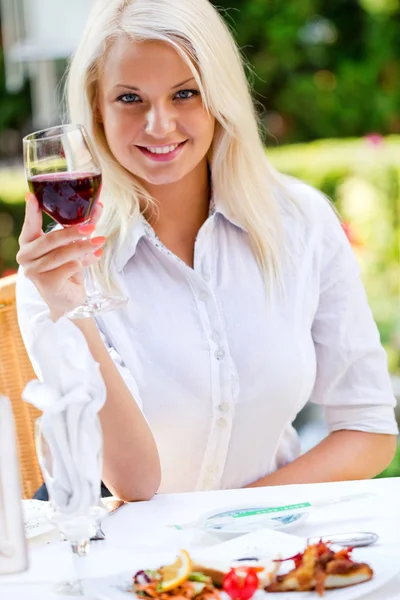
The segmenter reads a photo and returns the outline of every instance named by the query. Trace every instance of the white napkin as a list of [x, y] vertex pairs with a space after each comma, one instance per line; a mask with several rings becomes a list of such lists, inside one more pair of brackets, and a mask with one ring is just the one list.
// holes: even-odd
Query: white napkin
[[44, 475], [54, 503], [63, 513], [73, 516], [83, 515], [90, 506], [95, 506], [99, 504], [102, 461], [100, 457], [102, 452], [102, 437], [97, 414], [106, 401], [106, 388], [98, 365], [92, 357], [84, 335], [71, 321], [64, 317], [54, 323], [50, 320], [43, 322], [41, 332], [33, 346], [33, 354], [42, 374], [43, 382], [33, 381], [28, 384], [23, 393], [23, 399], [42, 411], [41, 424], [42, 433], [48, 445], [53, 458], [51, 478]]

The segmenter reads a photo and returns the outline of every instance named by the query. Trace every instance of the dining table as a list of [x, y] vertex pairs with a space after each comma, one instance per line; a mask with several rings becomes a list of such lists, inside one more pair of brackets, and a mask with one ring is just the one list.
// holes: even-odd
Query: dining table
[[[127, 503], [105, 518], [102, 523], [105, 540], [91, 542], [90, 553], [85, 560], [85, 576], [89, 579], [111, 576], [130, 569], [142, 559], [143, 565], [153, 555], [176, 552], [183, 548], [191, 552], [215, 552], [225, 541], [200, 527], [178, 527], [187, 524], [195, 524], [204, 515], [240, 506], [290, 505], [300, 503], [312, 503], [308, 518], [293, 524], [285, 532], [306, 539], [311, 537], [328, 536], [338, 533], [372, 532], [380, 536], [374, 545], [361, 549], [367, 563], [373, 547], [374, 557], [380, 552], [398, 564], [398, 572], [380, 588], [363, 597], [367, 600], [400, 600], [400, 478], [381, 479], [279, 486], [171, 494], [156, 494], [150, 501]], [[57, 531], [51, 530], [28, 540], [29, 568], [25, 573], [0, 577], [0, 600], [60, 600], [61, 596], [55, 593], [55, 582], [69, 578], [74, 567], [69, 543], [61, 540]], [[328, 503], [339, 498], [347, 498], [347, 501]], [[364, 495], [352, 500], [348, 500], [351, 495]], [[293, 600], [297, 597], [294, 591]]]

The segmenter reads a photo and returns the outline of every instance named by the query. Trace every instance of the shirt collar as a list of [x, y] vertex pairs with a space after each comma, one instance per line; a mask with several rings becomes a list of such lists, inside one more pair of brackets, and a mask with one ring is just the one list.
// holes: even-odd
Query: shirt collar
[[[139, 242], [145, 235], [150, 226], [142, 214], [141, 213], [137, 219], [132, 222], [128, 235], [117, 252], [116, 253], [114, 260], [115, 267], [118, 272], [122, 271], [128, 262], [135, 254]], [[235, 217], [231, 213], [222, 203], [213, 197], [210, 199], [209, 218], [211, 218], [218, 214], [235, 226], [245, 231], [246, 231], [245, 227], [239, 223]]]
[[120, 247], [116, 252], [114, 260], [115, 267], [118, 272], [122, 271], [128, 262], [135, 254], [139, 241], [145, 234], [145, 225], [146, 221], [141, 212], [138, 217], [134, 220], [133, 219], [127, 236]]
[[241, 229], [247, 233], [247, 230], [238, 220], [236, 216], [232, 214], [232, 212], [229, 208], [222, 204], [222, 203], [218, 198], [216, 199], [212, 198], [210, 204], [210, 209], [212, 215], [219, 214], [226, 220], [235, 226]]

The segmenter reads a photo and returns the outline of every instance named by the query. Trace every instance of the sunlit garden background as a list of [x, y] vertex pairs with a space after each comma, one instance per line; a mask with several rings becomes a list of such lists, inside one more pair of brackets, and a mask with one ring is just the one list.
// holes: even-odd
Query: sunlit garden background
[[[400, 0], [235, 0], [220, 0], [215, 2], [231, 27], [248, 62], [248, 76], [254, 91], [265, 136], [266, 153], [277, 168], [312, 184], [327, 194], [335, 203], [343, 218], [343, 225], [357, 255], [371, 306], [386, 350], [395, 393], [400, 397], [400, 77]], [[22, 21], [24, 17], [10, 14], [10, 2], [2, 1], [2, 39], [0, 66], [0, 277], [16, 270], [17, 241], [23, 218], [26, 186], [22, 170], [21, 137], [34, 129], [51, 125], [59, 119], [58, 112], [46, 111], [40, 101], [38, 86], [49, 72], [54, 83], [54, 106], [59, 106], [62, 78], [67, 62], [65, 52], [42, 52], [33, 57], [10, 28], [16, 19]], [[400, 475], [400, 454], [384, 475]], [[14, 10], [26, 11], [26, 0], [15, 0]], [[321, 418], [313, 412], [306, 412], [307, 420]], [[65, 4], [60, 0], [53, 0], [52, 6]], [[32, 3], [40, 4], [40, 0], [27, 0]], [[299, 428], [306, 422], [300, 418]], [[46, 13], [40, 16], [46, 23]]]

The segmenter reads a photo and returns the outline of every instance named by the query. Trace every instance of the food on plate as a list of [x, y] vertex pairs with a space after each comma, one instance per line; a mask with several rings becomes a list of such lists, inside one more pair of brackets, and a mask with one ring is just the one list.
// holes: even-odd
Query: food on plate
[[199, 562], [193, 565], [194, 570], [205, 574], [211, 577], [213, 584], [217, 587], [222, 587], [224, 577], [232, 568], [239, 571], [247, 568], [251, 568], [257, 573], [259, 584], [259, 588], [263, 588], [273, 581], [275, 575], [279, 569], [280, 565], [271, 558], [245, 558], [232, 561], [212, 560]]
[[159, 600], [181, 599], [212, 600], [219, 600], [220, 596], [218, 591], [213, 584], [211, 578], [199, 572], [193, 570], [192, 562], [190, 556], [185, 550], [181, 550], [178, 554], [177, 558], [174, 564], [161, 567], [156, 570], [142, 570], [136, 573], [133, 579], [132, 591], [139, 597], [144, 598], [153, 598]]
[[[351, 557], [352, 548], [343, 549], [335, 552], [328, 544], [321, 542], [308, 545], [303, 552], [284, 559], [280, 558], [270, 559], [246, 558], [228, 562], [221, 560], [206, 560], [199, 563], [194, 563], [186, 550], [180, 550], [174, 563], [155, 570], [141, 570], [134, 576], [131, 591], [141, 598], [160, 600], [221, 600], [220, 592], [221, 588], [232, 600], [250, 600], [260, 587], [267, 592], [310, 591], [315, 590], [321, 597], [326, 589], [335, 589], [353, 585], [370, 580], [374, 573], [368, 564], [354, 562]], [[288, 561], [294, 561], [294, 568], [285, 574], [279, 575], [278, 571], [282, 563]]]
[[161, 591], [166, 592], [176, 588], [187, 580], [192, 570], [192, 562], [190, 556], [185, 550], [181, 550], [178, 554], [177, 558], [174, 564], [160, 568], [162, 577], [159, 586]]
[[256, 570], [251, 567], [242, 567], [238, 568], [233, 568], [224, 576], [222, 586], [223, 590], [228, 594], [232, 600], [250, 600], [259, 587], [259, 581]]
[[372, 579], [374, 573], [367, 563], [356, 563], [351, 558], [352, 547], [335, 552], [327, 544], [320, 541], [319, 543], [307, 546], [304, 552], [286, 559], [276, 559], [277, 564], [292, 559], [295, 564], [295, 568], [285, 574], [277, 575], [272, 583], [265, 587], [265, 591], [272, 592], [305, 591], [316, 590], [321, 597], [326, 589], [335, 589], [362, 583]]
[[134, 575], [131, 591], [141, 598], [153, 598], [158, 600], [185, 599], [208, 600], [220, 600], [220, 592], [221, 588], [235, 600], [250, 600], [257, 589], [262, 588], [273, 580], [275, 572], [279, 569], [279, 565], [271, 559], [243, 559], [230, 562], [219, 560], [206, 561], [205, 563], [194, 563], [186, 550], [180, 550], [175, 563], [152, 570], [141, 570]]

